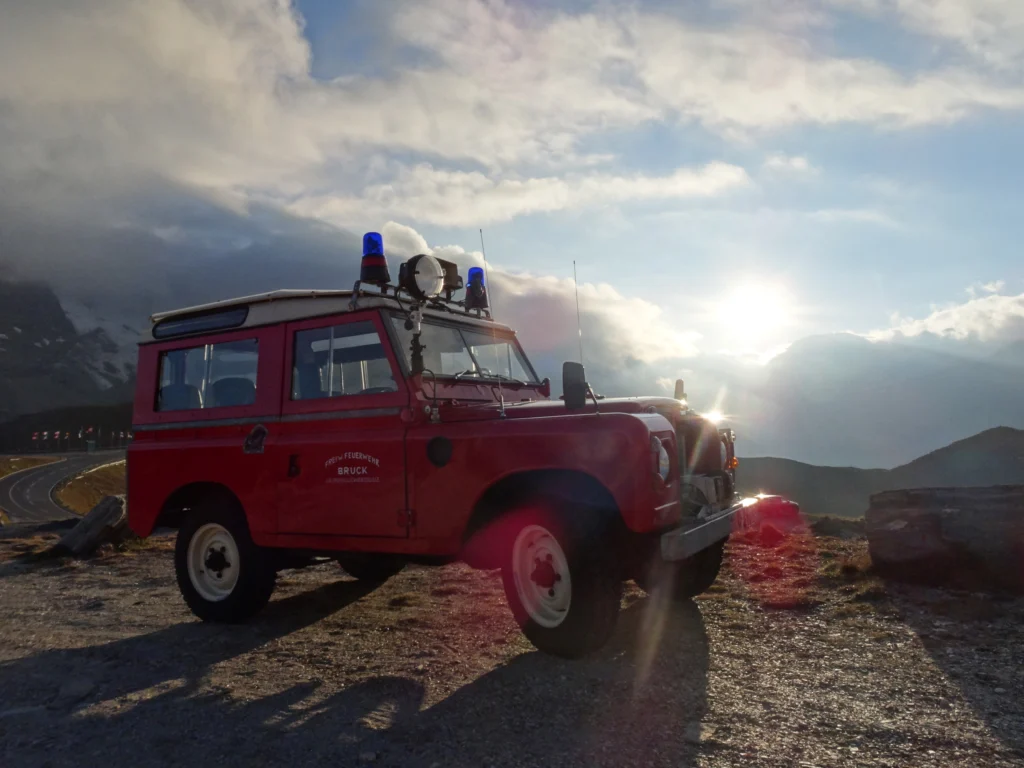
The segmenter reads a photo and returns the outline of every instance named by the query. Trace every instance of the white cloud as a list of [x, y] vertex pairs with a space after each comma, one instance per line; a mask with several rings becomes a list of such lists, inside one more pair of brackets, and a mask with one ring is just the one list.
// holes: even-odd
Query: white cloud
[[762, 167], [766, 170], [779, 173], [796, 174], [815, 174], [819, 171], [806, 157], [800, 156], [793, 156], [777, 153], [768, 156], [763, 163]]
[[890, 340], [901, 337], [912, 338], [928, 335], [959, 341], [971, 340], [987, 343], [1001, 344], [1024, 339], [1024, 294], [1012, 296], [991, 293], [982, 297], [973, 297], [966, 302], [935, 308], [926, 318], [918, 319], [894, 317], [893, 327], [868, 334], [873, 340]]
[[829, 0], [830, 4], [873, 15], [895, 18], [908, 29], [932, 37], [945, 40], [960, 46], [969, 54], [996, 68], [1019, 67], [1024, 61], [1024, 4], [1017, 0]]
[[874, 209], [865, 209], [855, 208], [853, 209], [822, 209], [810, 212], [806, 215], [813, 220], [828, 223], [834, 223], [849, 222], [863, 224], [871, 224], [884, 227], [895, 228], [900, 226], [898, 222], [885, 212]]
[[[524, 213], [627, 200], [696, 195], [740, 180], [739, 172], [720, 163], [655, 179], [618, 170], [582, 175], [572, 170], [610, 160], [583, 150], [584, 140], [654, 122], [696, 122], [729, 136], [810, 123], [858, 122], [895, 128], [956, 120], [980, 108], [1024, 108], [1024, 89], [978, 70], [951, 66], [902, 74], [876, 60], [837, 57], [797, 26], [764, 29], [738, 20], [713, 26], [688, 23], [661, 13], [599, 5], [595, 12], [573, 15], [500, 0], [448, 0], [395, 4], [386, 26], [391, 51], [380, 76], [346, 75], [325, 83], [310, 76], [311, 55], [300, 17], [286, 0], [52, 0], [8, 5], [0, 30], [0, 174], [8, 187], [40, 209], [103, 204], [120, 215], [126, 202], [137, 206], [154, 179], [180, 185], [243, 210], [248, 199], [300, 205], [309, 198], [355, 202], [350, 190], [366, 188], [366, 209], [436, 222], [497, 221]], [[378, 158], [397, 151], [404, 161], [379, 164]], [[488, 169], [486, 173], [466, 170], [466, 162]], [[406, 206], [390, 211], [392, 195]], [[971, 39], [985, 39], [983, 23]], [[469, 199], [472, 215], [459, 210]]]
[[979, 294], [986, 294], [999, 293], [1004, 289], [1006, 284], [1004, 280], [995, 280], [985, 283], [978, 283], [968, 286], [966, 292], [972, 299], [978, 297]]
[[[645, 299], [626, 296], [610, 284], [583, 282], [578, 288], [581, 327], [583, 332], [584, 361], [606, 392], [617, 394], [635, 394], [654, 383], [657, 370], [666, 365], [674, 368], [679, 360], [697, 355], [700, 336], [696, 332], [678, 329], [659, 306]], [[531, 274], [488, 263], [488, 286], [496, 319], [515, 327], [536, 367], [556, 374], [562, 361], [578, 359], [576, 287], [572, 279]], [[429, 247], [425, 239], [410, 227], [390, 221], [383, 230], [389, 253], [402, 256], [412, 252], [426, 252], [456, 262], [463, 269], [482, 263], [481, 254], [458, 246]]]
[[662, 109], [676, 111], [681, 117], [698, 120], [712, 128], [728, 132], [778, 128], [807, 123], [869, 123], [895, 128], [957, 120], [978, 107], [1017, 108], [1024, 106], [1024, 89], [999, 85], [971, 71], [951, 68], [923, 71], [907, 77], [875, 60], [833, 57], [817, 52], [808, 39], [759, 29], [742, 27], [717, 32], [692, 27], [653, 15], [638, 17], [634, 34], [645, 42], [638, 54], [638, 72], [653, 102]]
[[386, 252], [388, 256], [394, 256], [404, 259], [410, 258], [415, 255], [424, 253], [431, 254], [434, 250], [428, 244], [425, 238], [412, 227], [392, 221], [388, 221], [382, 227], [381, 234], [386, 245]]
[[534, 178], [497, 178], [478, 172], [447, 171], [424, 165], [399, 170], [395, 180], [366, 187], [359, 196], [331, 196], [305, 199], [292, 206], [295, 212], [345, 224], [369, 218], [399, 217], [446, 226], [471, 226], [509, 220], [520, 215], [640, 201], [712, 197], [749, 184], [750, 180], [743, 168], [722, 163], [711, 163], [699, 168], [681, 168], [666, 176], [590, 174]]

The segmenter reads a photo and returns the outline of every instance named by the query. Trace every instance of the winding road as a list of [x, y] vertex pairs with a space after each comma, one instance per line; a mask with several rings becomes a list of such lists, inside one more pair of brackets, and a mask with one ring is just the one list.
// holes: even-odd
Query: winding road
[[124, 459], [124, 450], [114, 450], [80, 454], [71, 454], [54, 463], [16, 472], [0, 479], [0, 509], [4, 509], [12, 522], [46, 522], [68, 518], [73, 516], [53, 501], [51, 494], [56, 485], [66, 478], [76, 475], [91, 467]]

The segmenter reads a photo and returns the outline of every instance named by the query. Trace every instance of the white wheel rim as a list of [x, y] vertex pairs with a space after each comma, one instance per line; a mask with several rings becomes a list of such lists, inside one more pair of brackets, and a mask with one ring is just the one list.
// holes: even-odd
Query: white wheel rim
[[539, 525], [530, 525], [523, 528], [516, 537], [512, 550], [512, 573], [518, 596], [530, 619], [544, 628], [555, 628], [564, 621], [571, 603], [572, 586], [567, 559], [558, 541], [550, 531]]
[[194, 533], [189, 544], [187, 556], [187, 568], [192, 585], [203, 598], [212, 602], [224, 600], [231, 594], [238, 580], [240, 563], [239, 551], [236, 543], [230, 532], [219, 524], [210, 523], [202, 526]]

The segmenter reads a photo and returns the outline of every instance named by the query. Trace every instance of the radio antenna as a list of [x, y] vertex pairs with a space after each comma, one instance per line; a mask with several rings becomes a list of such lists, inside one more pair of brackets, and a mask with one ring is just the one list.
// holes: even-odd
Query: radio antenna
[[576, 261], [573, 260], [574, 283], [576, 307], [578, 336], [579, 348], [580, 364], [583, 365], [583, 356], [582, 333], [580, 317], [578, 290], [578, 285], [576, 269]]
[[[485, 281], [485, 284], [489, 284], [489, 273], [482, 229], [479, 229], [483, 265]], [[493, 320], [494, 313], [493, 298], [488, 291], [488, 302], [490, 305], [490, 311], [491, 317]]]
[[[486, 253], [482, 228], [480, 228], [479, 232], [485, 280], [485, 284], [490, 284], [489, 272], [487, 264]], [[500, 406], [500, 419], [506, 418], [505, 407], [503, 396], [500, 371], [498, 374], [498, 391]], [[495, 309], [493, 305], [493, 294], [488, 291], [488, 297], [490, 305], [490, 312], [492, 321], [495, 314]]]

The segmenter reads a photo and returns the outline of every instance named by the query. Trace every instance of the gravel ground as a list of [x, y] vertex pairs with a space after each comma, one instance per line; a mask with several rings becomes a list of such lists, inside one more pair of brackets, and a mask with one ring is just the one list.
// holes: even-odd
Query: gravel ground
[[411, 568], [374, 590], [350, 580], [332, 565], [282, 573], [274, 601], [248, 626], [211, 626], [193, 620], [177, 593], [167, 540], [150, 549], [108, 554], [88, 561], [26, 562], [22, 553], [50, 539], [7, 531], [0, 548], [0, 761], [5, 766], [305, 765], [452, 766], [1024, 766], [1023, 601], [881, 584], [867, 572], [863, 541], [802, 537], [773, 546], [733, 542], [724, 574], [708, 596], [673, 607], [628, 585], [613, 643], [595, 658], [570, 663], [537, 653], [522, 639], [507, 610], [498, 577], [463, 567]]

